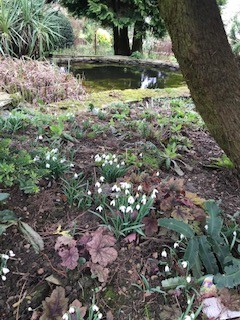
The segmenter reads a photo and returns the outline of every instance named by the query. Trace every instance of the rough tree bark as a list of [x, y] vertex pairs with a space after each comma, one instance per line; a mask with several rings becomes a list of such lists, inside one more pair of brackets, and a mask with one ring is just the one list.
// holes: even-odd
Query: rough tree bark
[[211, 134], [219, 145], [240, 170], [240, 73], [235, 59], [227, 39], [216, 0], [159, 0], [160, 13], [165, 22], [171, 38], [173, 46], [173, 51], [178, 61], [189, 88], [197, 109], [205, 122]]
[[128, 27], [119, 28], [114, 26], [113, 28], [114, 42], [114, 54], [117, 55], [121, 55], [128, 56], [131, 54], [130, 49], [128, 33]]

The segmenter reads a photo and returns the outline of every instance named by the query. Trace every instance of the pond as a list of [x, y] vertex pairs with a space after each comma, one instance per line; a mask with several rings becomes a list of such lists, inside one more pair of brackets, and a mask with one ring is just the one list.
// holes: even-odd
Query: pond
[[184, 85], [182, 74], [178, 71], [172, 70], [170, 68], [162, 67], [158, 69], [148, 67], [132, 65], [100, 64], [76, 63], [71, 63], [70, 70], [74, 75], [83, 79], [83, 83], [87, 90], [88, 91], [95, 91], [115, 90], [144, 88], [143, 89], [149, 88], [151, 89], [171, 87], [178, 87]]

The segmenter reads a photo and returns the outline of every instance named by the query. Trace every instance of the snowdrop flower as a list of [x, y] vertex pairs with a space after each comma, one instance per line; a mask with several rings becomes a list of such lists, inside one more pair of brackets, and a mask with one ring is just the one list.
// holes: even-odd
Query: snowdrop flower
[[88, 190], [87, 194], [90, 196], [92, 194], [90, 190]]
[[14, 257], [15, 255], [13, 251], [11, 250], [9, 250], [9, 253], [10, 257]]
[[188, 315], [184, 317], [184, 320], [191, 320], [191, 317]]
[[102, 188], [98, 188], [97, 192], [100, 194], [101, 192], [102, 194]]
[[108, 155], [104, 157], [106, 158], [104, 159], [109, 160], [110, 158], [110, 156]]
[[167, 264], [165, 267], [165, 272], [169, 272], [170, 270], [169, 266]]
[[115, 163], [119, 162], [118, 161], [116, 158], [112, 161]]
[[78, 174], [76, 173], [74, 173], [74, 179], [77, 179], [78, 178]]
[[185, 237], [183, 234], [180, 234], [180, 238], [182, 241]]
[[131, 184], [126, 182], [120, 182], [121, 187], [124, 189], [130, 189], [131, 188]]
[[46, 168], [50, 168], [50, 164], [48, 163], [46, 163]]
[[30, 312], [34, 310], [30, 307], [28, 307], [28, 311]]
[[233, 236], [236, 237], [237, 233], [236, 231], [233, 231]]
[[106, 179], [102, 176], [99, 178], [100, 182], [104, 182], [105, 180]]
[[104, 209], [103, 208], [101, 205], [97, 207], [96, 210], [100, 212]]
[[191, 276], [189, 275], [186, 279], [187, 283], [190, 283], [191, 281]]
[[208, 229], [208, 225], [205, 225], [204, 227], [207, 232]]
[[54, 155], [52, 158], [53, 161], [56, 161], [57, 159], [56, 155], [55, 157]]
[[100, 313], [98, 315], [98, 319], [102, 319], [103, 315], [104, 314]]
[[114, 191], [119, 192], [121, 189], [115, 184], [112, 188], [111, 190]]
[[131, 212], [132, 214], [133, 210], [131, 206], [130, 207], [129, 205], [126, 209], [126, 213]]
[[3, 274], [5, 274], [5, 275], [11, 271], [7, 268], [5, 267], [3, 267], [2, 270]]
[[128, 199], [128, 203], [131, 204], [132, 204], [136, 201], [135, 200], [131, 195]]
[[102, 167], [105, 167], [106, 164], [104, 163], [103, 162]]
[[61, 164], [65, 162], [67, 160], [65, 159], [61, 159], [60, 162]]
[[112, 159], [111, 161], [110, 159], [109, 164], [112, 165], [113, 163]]
[[140, 159], [143, 155], [141, 152], [139, 155]]
[[68, 320], [69, 318], [68, 319], [68, 315], [69, 314], [65, 313], [62, 318], [64, 320]]
[[156, 193], [157, 195], [158, 191], [157, 189], [154, 189], [152, 193], [151, 198], [154, 198], [152, 199], [156, 198]]
[[119, 163], [116, 167], [119, 168], [120, 168], [120, 167]]
[[72, 168], [75, 166], [72, 162], [70, 165], [71, 169]]
[[130, 194], [129, 190], [126, 189], [125, 191], [125, 195], [129, 195]]
[[159, 176], [160, 175], [159, 170], [157, 173], [156, 171], [156, 176]]
[[124, 213], [125, 213], [126, 209], [126, 207], [122, 205], [122, 206], [119, 207], [119, 210]]
[[164, 249], [161, 254], [162, 257], [166, 258], [167, 257], [167, 253], [165, 249]]
[[104, 155], [103, 153], [102, 158], [105, 159], [106, 157], [105, 153]]
[[146, 199], [146, 195], [144, 194], [142, 197], [141, 202], [144, 206], [145, 205], [147, 201]]
[[39, 156], [35, 156], [33, 160], [35, 162], [40, 160], [40, 157]]
[[137, 189], [138, 191], [142, 191], [143, 189], [141, 185], [139, 185]]
[[50, 160], [50, 155], [51, 157], [50, 153], [47, 153], [46, 156], [46, 160]]
[[2, 281], [6, 281], [6, 276], [4, 275], [1, 276], [2, 280]]
[[93, 305], [92, 308], [92, 310], [98, 312], [99, 311], [99, 307], [97, 305]]
[[43, 136], [41, 135], [39, 135], [38, 138], [38, 140], [43, 140]]
[[95, 157], [95, 162], [101, 162], [102, 160], [102, 159], [99, 155], [98, 153]]
[[58, 149], [56, 148], [54, 149], [52, 149], [51, 152], [53, 153], [57, 153], [58, 151]]
[[124, 160], [123, 162], [122, 160], [121, 165], [124, 166], [125, 164]]
[[69, 309], [69, 313], [71, 314], [75, 313], [75, 311], [74, 307], [71, 306]]
[[173, 246], [175, 249], [179, 247], [179, 245], [176, 241]]
[[114, 199], [110, 202], [110, 205], [115, 206], [116, 203]]
[[112, 157], [112, 159], [115, 159], [116, 158], [116, 154], [113, 154]]
[[136, 210], [139, 210], [140, 209], [140, 205], [138, 203], [136, 206]]
[[183, 268], [187, 268], [188, 264], [188, 262], [186, 261], [182, 261], [181, 263]]
[[3, 254], [1, 255], [2, 259], [8, 260], [9, 259], [9, 255]]
[[95, 187], [99, 188], [101, 186], [100, 182], [97, 181], [95, 184]]

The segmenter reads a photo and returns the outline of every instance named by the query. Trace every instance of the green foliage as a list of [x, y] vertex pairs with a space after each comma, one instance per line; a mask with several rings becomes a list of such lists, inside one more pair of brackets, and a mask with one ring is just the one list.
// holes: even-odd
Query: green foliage
[[55, 42], [60, 38], [58, 22], [56, 20], [56, 11], [52, 9], [49, 5], [46, 5], [44, 0], [5, 0], [0, 2], [0, 53], [4, 56], [9, 56], [20, 57], [26, 55], [37, 58], [43, 56], [46, 51], [52, 51]]
[[[197, 235], [189, 225], [184, 222], [172, 218], [168, 219], [168, 218], [159, 219], [158, 222], [160, 226], [164, 227], [177, 232], [185, 236], [188, 240], [187, 246], [185, 250], [184, 260], [188, 261], [189, 267], [193, 272], [194, 276], [200, 278], [202, 275], [203, 266], [208, 274], [215, 274], [214, 279], [216, 284], [220, 287], [224, 286], [231, 288], [239, 284], [240, 282], [239, 271], [240, 259], [233, 258], [232, 251], [234, 251], [233, 245], [230, 245], [227, 239], [227, 233], [224, 234], [223, 221], [220, 215], [221, 211], [217, 204], [213, 201], [207, 201], [205, 204], [205, 209], [208, 215], [205, 234], [201, 235]], [[236, 240], [237, 231], [233, 231], [229, 237], [234, 241], [234, 236]], [[222, 274], [218, 274], [221, 270]], [[218, 266], [221, 266], [220, 270]]]
[[59, 31], [60, 37], [59, 37], [55, 40], [54, 47], [56, 49], [61, 49], [68, 48], [74, 45], [74, 35], [72, 26], [69, 20], [65, 15], [58, 11], [56, 14], [56, 21], [59, 27]]

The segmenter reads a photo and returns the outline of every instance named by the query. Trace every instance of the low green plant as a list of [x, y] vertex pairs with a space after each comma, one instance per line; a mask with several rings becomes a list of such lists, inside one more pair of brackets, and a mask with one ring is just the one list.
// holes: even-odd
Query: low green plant
[[193, 303], [194, 305], [195, 295], [193, 295], [191, 299], [189, 299], [186, 310], [182, 314], [177, 320], [188, 320], [186, 319], [193, 320], [197, 320], [200, 313], [202, 309], [202, 305], [200, 305], [196, 311], [192, 311], [194, 308]]
[[63, 192], [67, 199], [67, 201], [70, 205], [71, 206], [77, 206], [77, 207], [82, 209], [86, 209], [90, 207], [92, 203], [92, 199], [90, 190], [89, 189], [89, 184], [86, 180], [82, 173], [80, 174], [75, 174], [72, 179], [65, 180], [67, 179], [62, 179], [63, 183], [62, 188]]
[[211, 158], [211, 162], [207, 167], [219, 169], [224, 168], [230, 169], [234, 169], [235, 166], [234, 165], [230, 159], [228, 158], [226, 154], [223, 154], [221, 157], [217, 158]]
[[236, 250], [234, 246], [239, 231], [239, 227], [235, 226], [235, 230], [233, 232], [231, 228], [231, 235], [227, 235], [226, 231], [224, 231], [223, 220], [220, 215], [221, 211], [216, 202], [212, 201], [207, 201], [205, 204], [205, 209], [208, 214], [206, 228], [202, 232], [202, 234], [196, 234], [192, 227], [186, 223], [172, 218], [163, 218], [158, 220], [159, 226], [164, 227], [182, 234], [188, 240], [183, 259], [188, 262], [189, 267], [192, 271], [194, 276], [199, 279], [203, 274], [203, 266], [208, 274], [214, 274], [214, 280], [217, 286], [231, 288], [240, 284], [240, 259], [235, 258], [233, 254]]
[[13, 134], [20, 130], [26, 129], [30, 121], [28, 117], [23, 113], [18, 111], [13, 111], [13, 112], [8, 115], [8, 116], [0, 118], [0, 127], [2, 132], [10, 133]]
[[165, 291], [161, 290], [161, 288], [160, 286], [154, 287], [152, 287], [146, 277], [142, 274], [140, 274], [141, 279], [142, 281], [142, 285], [136, 284], [132, 284], [132, 286], [134, 286], [138, 288], [141, 291], [149, 295], [149, 294], [154, 293], [159, 293], [165, 295], [166, 293]]

